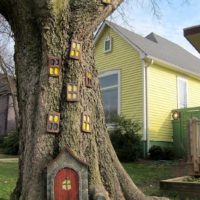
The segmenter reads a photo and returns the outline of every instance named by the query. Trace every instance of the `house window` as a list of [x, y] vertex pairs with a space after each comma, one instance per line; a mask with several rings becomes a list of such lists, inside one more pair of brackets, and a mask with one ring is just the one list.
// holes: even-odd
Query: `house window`
[[111, 51], [112, 49], [112, 38], [110, 37], [106, 37], [105, 41], [104, 42], [104, 52], [106, 53]]
[[186, 108], [187, 106], [187, 95], [188, 97], [187, 90], [187, 80], [183, 78], [178, 77], [177, 79], [178, 87], [178, 108]]
[[120, 87], [119, 79], [119, 75], [120, 75], [119, 71], [113, 71], [102, 74], [100, 77], [101, 90], [102, 92], [103, 102], [104, 110], [106, 121], [107, 124], [113, 123], [114, 119], [118, 114], [119, 116], [120, 111], [119, 104], [120, 106], [119, 91], [119, 85]]

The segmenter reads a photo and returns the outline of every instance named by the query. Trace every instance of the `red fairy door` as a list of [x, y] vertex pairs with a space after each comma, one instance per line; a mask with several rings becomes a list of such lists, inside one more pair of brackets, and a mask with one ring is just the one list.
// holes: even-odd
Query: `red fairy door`
[[78, 175], [75, 171], [69, 168], [65, 168], [61, 170], [57, 173], [57, 174], [54, 181], [54, 192], [55, 200], [79, 200], [79, 190]]

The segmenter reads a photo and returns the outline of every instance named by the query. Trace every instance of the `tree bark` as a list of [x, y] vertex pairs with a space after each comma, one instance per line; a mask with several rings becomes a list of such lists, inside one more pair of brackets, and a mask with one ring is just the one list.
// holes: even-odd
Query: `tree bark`
[[[15, 39], [15, 58], [19, 112], [20, 153], [19, 166], [20, 172], [16, 188], [12, 195], [11, 199], [19, 200], [45, 200], [45, 192], [44, 169], [48, 163], [53, 160], [66, 145], [80, 158], [89, 164], [89, 189], [90, 199], [96, 199], [98, 195], [104, 196], [106, 200], [112, 200], [156, 199], [153, 197], [146, 197], [134, 184], [121, 165], [114, 151], [107, 133], [105, 122], [104, 113], [101, 101], [101, 96], [97, 70], [95, 68], [93, 49], [93, 32], [97, 27], [123, 0], [114, 0], [112, 5], [103, 5], [100, 0], [75, 0], [71, 1], [63, 0], [54, 0], [50, 1], [42, 0], [36, 0], [32, 1], [24, 0], [19, 0], [12, 3], [11, 14], [8, 18], [14, 33]], [[46, 133], [47, 115], [49, 111], [56, 111], [61, 113], [61, 129], [59, 134], [55, 135]], [[48, 55], [61, 56], [62, 60], [62, 72], [59, 78], [48, 77], [47, 59]], [[65, 97], [66, 89], [66, 84], [71, 82], [79, 84], [80, 101], [75, 103], [67, 102]], [[77, 40], [82, 42], [82, 55], [80, 60], [73, 60], [69, 58], [67, 49], [73, 39]], [[92, 117], [92, 133], [89, 134], [81, 132], [81, 113], [85, 111], [90, 112]], [[85, 88], [84, 78], [86, 69], [93, 73], [93, 80], [94, 84], [93, 88]]]

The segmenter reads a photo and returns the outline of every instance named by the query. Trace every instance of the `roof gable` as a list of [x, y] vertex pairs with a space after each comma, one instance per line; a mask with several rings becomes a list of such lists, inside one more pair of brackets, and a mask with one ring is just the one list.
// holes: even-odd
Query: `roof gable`
[[116, 32], [124, 39], [141, 53], [142, 53], [144, 57], [149, 56], [159, 60], [163, 60], [165, 62], [170, 63], [174, 66], [177, 66], [183, 70], [199, 76], [200, 76], [200, 59], [199, 59], [187, 51], [183, 48], [176, 44], [154, 33], [151, 33], [145, 37], [143, 37], [120, 26], [108, 21], [105, 21], [102, 25], [97, 33], [95, 38], [95, 42], [96, 42], [103, 31], [106, 25], [110, 27]]
[[75, 161], [86, 167], [88, 167], [88, 164], [84, 161], [77, 157], [67, 145], [58, 155], [57, 157], [48, 164], [48, 168], [49, 167], [55, 163], [57, 161], [64, 155], [64, 156], [67, 155], [69, 156]]

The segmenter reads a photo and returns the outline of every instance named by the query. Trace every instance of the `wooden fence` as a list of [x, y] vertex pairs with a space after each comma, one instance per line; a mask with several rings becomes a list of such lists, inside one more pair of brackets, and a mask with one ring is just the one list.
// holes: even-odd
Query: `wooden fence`
[[192, 118], [189, 122], [189, 128], [188, 135], [189, 133], [188, 147], [189, 145], [187, 159], [188, 163], [190, 166], [190, 170], [192, 174], [192, 175], [199, 176], [200, 176], [200, 120], [196, 118]]

